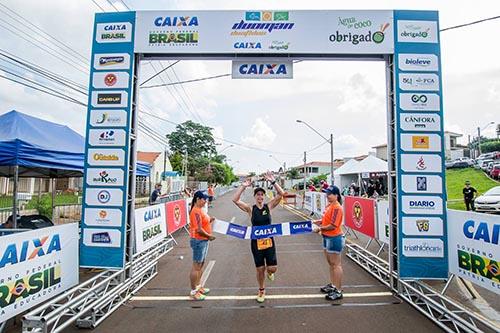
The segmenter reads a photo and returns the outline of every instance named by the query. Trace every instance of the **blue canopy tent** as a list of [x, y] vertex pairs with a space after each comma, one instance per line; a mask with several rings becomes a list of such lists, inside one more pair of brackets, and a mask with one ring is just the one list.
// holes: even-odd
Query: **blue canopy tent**
[[[16, 207], [18, 177], [55, 178], [82, 177], [84, 169], [84, 155], [85, 141], [83, 137], [68, 127], [27, 115], [17, 111], [11, 111], [0, 116], [0, 176], [7, 177], [14, 177], [14, 207]], [[149, 176], [150, 167], [148, 163], [139, 162], [136, 167], [138, 176]]]

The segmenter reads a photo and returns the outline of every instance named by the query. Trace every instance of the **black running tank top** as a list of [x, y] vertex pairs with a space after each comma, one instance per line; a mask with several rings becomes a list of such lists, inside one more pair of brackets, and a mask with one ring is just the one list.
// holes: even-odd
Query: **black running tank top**
[[270, 225], [271, 223], [271, 216], [269, 208], [267, 204], [264, 204], [262, 209], [259, 209], [256, 204], [252, 206], [252, 211], [251, 220], [252, 226]]

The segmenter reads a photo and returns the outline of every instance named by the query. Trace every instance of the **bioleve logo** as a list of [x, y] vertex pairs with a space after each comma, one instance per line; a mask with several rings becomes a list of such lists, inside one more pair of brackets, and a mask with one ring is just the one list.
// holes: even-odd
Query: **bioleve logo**
[[290, 30], [294, 28], [295, 23], [289, 22], [289, 12], [285, 11], [253, 11], [245, 13], [245, 18], [233, 24], [231, 35], [234, 36], [240, 36], [244, 37], [249, 36], [263, 36], [278, 30]]

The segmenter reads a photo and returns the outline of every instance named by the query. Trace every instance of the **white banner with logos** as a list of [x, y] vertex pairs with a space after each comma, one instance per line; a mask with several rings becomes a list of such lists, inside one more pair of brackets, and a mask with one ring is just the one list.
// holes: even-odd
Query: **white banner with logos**
[[235, 79], [293, 79], [293, 61], [281, 61], [265, 60], [263, 61], [232, 61], [232, 78]]
[[315, 192], [305, 192], [304, 203], [304, 209], [312, 212], [313, 210], [313, 193]]
[[322, 216], [327, 206], [327, 197], [325, 193], [319, 192], [310, 192], [313, 194], [312, 211], [316, 214]]
[[449, 271], [457, 276], [468, 280], [475, 284], [494, 292], [500, 295], [500, 276], [499, 269], [500, 253], [499, 249], [500, 223], [498, 216], [464, 211], [451, 210], [447, 210], [448, 222], [448, 237]]
[[390, 227], [389, 220], [389, 201], [377, 201], [376, 205], [377, 213], [377, 239], [382, 242], [389, 244], [390, 241], [389, 236]]
[[300, 53], [305, 54], [392, 54], [394, 50], [394, 33], [393, 10], [320, 10], [286, 11], [281, 10], [249, 11], [229, 10], [225, 11], [140, 11], [136, 12], [135, 53], [174, 53], [191, 54], [195, 53], [218, 54], [222, 53], [245, 54], [259, 53], [278, 54]]
[[78, 223], [73, 223], [19, 233], [0, 237], [0, 323], [64, 292], [78, 283], [79, 274], [78, 267]]
[[135, 246], [136, 253], [142, 252], [163, 240], [163, 239], [167, 237], [167, 230], [165, 204], [160, 204], [137, 209], [135, 211], [135, 234], [136, 248]]

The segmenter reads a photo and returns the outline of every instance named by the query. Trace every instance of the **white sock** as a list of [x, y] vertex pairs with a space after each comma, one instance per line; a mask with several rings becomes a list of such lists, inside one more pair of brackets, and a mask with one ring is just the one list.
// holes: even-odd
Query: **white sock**
[[197, 289], [193, 289], [195, 290], [191, 290], [190, 294], [193, 295], [195, 295], [197, 293]]

